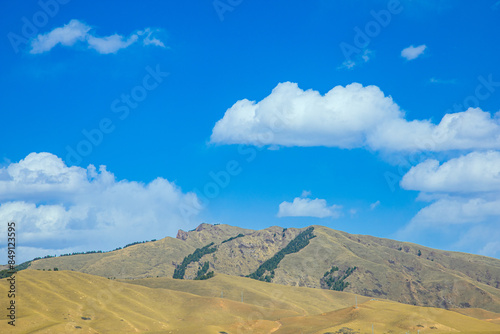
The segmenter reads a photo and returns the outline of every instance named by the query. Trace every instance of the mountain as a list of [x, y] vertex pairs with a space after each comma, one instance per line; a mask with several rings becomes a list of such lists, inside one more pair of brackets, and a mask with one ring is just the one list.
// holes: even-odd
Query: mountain
[[[0, 319], [0, 333], [120, 333], [235, 334], [239, 333], [266, 334], [314, 333], [319, 334], [333, 333], [338, 334], [371, 333], [372, 325], [376, 333], [391, 333], [414, 332], [440, 334], [444, 333], [491, 334], [500, 332], [500, 325], [490, 322], [443, 309], [412, 306], [384, 300], [373, 300], [359, 295], [357, 309], [354, 304], [356, 296], [351, 293], [274, 284], [246, 278], [217, 274], [212, 279], [200, 281], [157, 278], [119, 281], [72, 271], [41, 271], [27, 269], [16, 274], [16, 283], [20, 290], [16, 297], [17, 313], [16, 328], [9, 326], [6, 319]], [[0, 294], [6, 296], [8, 288], [5, 279], [0, 279]], [[6, 306], [7, 298], [2, 298], [1, 304]], [[218, 294], [221, 289], [225, 292], [223, 298]], [[500, 317], [490, 311], [489, 315]], [[240, 299], [243, 291], [243, 303]]]
[[[303, 229], [272, 227], [256, 231], [225, 225], [202, 224], [193, 231], [179, 231], [177, 238], [165, 238], [161, 240], [132, 246], [109, 253], [67, 256], [33, 261], [30, 268], [47, 270], [56, 267], [60, 270], [72, 270], [107, 277], [126, 278], [173, 277], [175, 272], [177, 276], [189, 280], [210, 272], [236, 276], [248, 276], [278, 284], [292, 286], [341, 290], [374, 298], [382, 298], [412, 305], [460, 309], [477, 308], [500, 313], [500, 260], [483, 256], [438, 250], [414, 244], [362, 235], [354, 235], [321, 226], [313, 226]], [[203, 264], [209, 263], [203, 272]]]

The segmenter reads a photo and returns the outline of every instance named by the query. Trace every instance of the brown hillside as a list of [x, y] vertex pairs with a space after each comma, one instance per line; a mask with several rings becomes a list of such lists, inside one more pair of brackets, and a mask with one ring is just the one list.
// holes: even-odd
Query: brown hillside
[[[353, 235], [320, 226], [314, 226], [314, 238], [310, 239], [309, 244], [298, 252], [286, 255], [275, 270], [275, 275], [271, 282], [284, 285], [320, 288], [326, 286], [322, 282], [323, 275], [335, 265], [341, 270], [357, 267], [345, 280], [349, 284], [344, 291], [376, 298], [384, 298], [409, 304], [445, 308], [480, 308], [500, 313], [500, 260], [476, 255], [432, 249], [414, 244], [362, 235]], [[251, 274], [264, 262], [288, 245], [303, 229], [284, 229], [276, 226], [257, 231], [247, 230], [227, 225], [202, 224], [197, 229], [187, 232], [179, 231], [177, 239], [167, 238], [154, 242], [132, 246], [125, 249], [109, 253], [72, 256], [39, 260], [32, 264], [33, 269], [46, 269], [56, 267], [104, 276], [121, 278], [172, 277], [176, 265], [181, 264], [184, 258], [199, 248], [213, 242], [217, 250], [188, 265], [183, 278], [193, 279], [202, 263], [209, 262], [210, 270], [232, 276], [245, 276]], [[226, 242], [222, 242], [240, 234], [245, 235]]]

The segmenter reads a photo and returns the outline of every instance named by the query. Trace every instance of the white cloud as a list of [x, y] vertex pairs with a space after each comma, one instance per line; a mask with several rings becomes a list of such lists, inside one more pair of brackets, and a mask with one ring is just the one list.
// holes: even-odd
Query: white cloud
[[279, 206], [279, 211], [277, 215], [279, 217], [312, 217], [323, 218], [327, 217], [338, 218], [341, 213], [340, 211], [342, 207], [337, 205], [327, 206], [326, 200], [322, 199], [316, 199], [304, 198], [296, 197], [293, 202], [289, 202], [283, 201]]
[[370, 210], [373, 210], [380, 205], [380, 201], [378, 200], [375, 202], [370, 204]]
[[427, 45], [422, 45], [415, 47], [412, 45], [406, 48], [401, 51], [401, 56], [407, 59], [408, 60], [412, 60], [418, 58], [419, 56], [423, 54], [427, 47], [425, 46]]
[[92, 28], [77, 20], [71, 20], [70, 22], [62, 27], [56, 28], [50, 32], [45, 34], [40, 34], [31, 41], [31, 48], [30, 52], [35, 54], [38, 53], [42, 53], [50, 50], [59, 43], [66, 46], [72, 46], [78, 41], [83, 41], [87, 38], [88, 32]]
[[429, 206], [422, 208], [412, 220], [412, 224], [422, 224], [426, 226], [437, 223], [446, 224], [482, 222], [492, 217], [500, 218], [500, 152], [489, 151], [487, 152], [473, 152], [450, 160], [441, 164], [437, 160], [429, 159], [411, 168], [403, 177], [400, 183], [403, 189], [420, 191], [419, 199], [433, 202]]
[[488, 200], [484, 198], [477, 197], [473, 198], [452, 197], [450, 198], [443, 198], [420, 210], [412, 220], [411, 224], [423, 225], [421, 227], [431, 227], [435, 224], [439, 224], [443, 225], [450, 224], [455, 224], [478, 223], [487, 221], [489, 218], [494, 217], [500, 218], [500, 200]]
[[425, 208], [421, 209], [413, 219], [402, 229], [398, 232], [396, 237], [402, 239], [419, 243], [425, 243], [435, 237], [443, 242], [447, 240], [452, 243], [447, 247], [451, 249], [495, 257], [500, 256], [500, 227], [500, 200], [496, 199], [453, 197], [439, 199]]
[[424, 192], [461, 193], [500, 191], [500, 152], [494, 151], [487, 152], [473, 152], [457, 158], [452, 159], [440, 165], [438, 160], [430, 159], [411, 168], [403, 178], [400, 185], [405, 189], [410, 190], [416, 190]]
[[500, 113], [495, 114], [493, 118], [490, 113], [485, 112], [478, 108], [470, 108], [463, 112], [453, 113], [444, 115], [439, 124], [435, 125], [428, 121], [407, 121], [403, 119], [397, 119], [389, 120], [377, 127], [375, 129], [368, 139], [370, 147], [374, 149], [385, 149], [401, 151], [408, 150], [440, 151], [457, 150], [495, 149], [500, 148]]
[[93, 28], [78, 20], [74, 19], [62, 27], [58, 27], [47, 33], [37, 35], [31, 42], [31, 46], [30, 53], [35, 54], [41, 53], [49, 51], [54, 47], [59, 44], [66, 46], [72, 46], [79, 42], [84, 45], [87, 44], [89, 48], [93, 49], [102, 54], [116, 53], [118, 51], [129, 46], [142, 39], [143, 45], [153, 45], [161, 47], [165, 47], [164, 43], [151, 35], [159, 30], [152, 30], [149, 28], [132, 34], [128, 37], [116, 34], [103, 37], [97, 37], [92, 31]]
[[369, 61], [373, 55], [373, 51], [368, 49], [364, 49], [362, 53], [358, 54], [355, 58], [356, 59], [347, 59], [337, 68], [340, 69], [351, 69], [360, 64], [365, 63]]
[[110, 36], [100, 38], [92, 36], [88, 36], [87, 41], [90, 48], [94, 49], [98, 52], [102, 54], [116, 53], [119, 50], [127, 47], [134, 43], [138, 40], [138, 35], [132, 35], [126, 39], [120, 35], [115, 34]]
[[303, 146], [336, 146], [349, 148], [363, 146], [366, 142], [366, 135], [373, 127], [387, 119], [397, 119], [401, 113], [398, 106], [394, 103], [390, 97], [385, 97], [378, 87], [374, 86], [365, 87], [356, 83], [346, 86], [336, 86], [322, 97], [317, 91], [311, 90], [303, 91], [296, 83], [286, 82], [278, 85], [269, 96], [258, 103], [244, 99], [237, 102], [227, 111], [222, 119], [218, 121], [213, 130], [211, 141], [217, 143], [235, 144], [236, 143], [262, 145]]
[[[61, 159], [49, 153], [32, 153], [24, 159], [0, 170], [0, 221], [16, 221], [18, 229], [20, 246], [31, 248], [71, 249], [88, 250], [96, 249], [107, 250], [123, 245], [132, 241], [140, 241], [174, 234], [180, 228], [185, 228], [193, 225], [200, 207], [198, 199], [194, 193], [183, 193], [179, 187], [165, 179], [159, 177], [147, 184], [124, 180], [117, 181], [112, 173], [106, 170], [106, 166], [100, 166], [98, 171], [92, 164], [86, 169], [79, 167], [67, 167]], [[189, 208], [195, 213], [190, 217], [183, 215], [182, 208]], [[1, 229], [5, 229], [5, 223]]]
[[[87, 191], [90, 184], [89, 179], [97, 176], [97, 172], [92, 165], [86, 170], [79, 167], [67, 167], [62, 160], [49, 153], [31, 153], [26, 158], [21, 160], [17, 163], [11, 163], [6, 167], [0, 169], [0, 200], [22, 200], [26, 198], [30, 200], [39, 201], [44, 200], [49, 197], [56, 200], [68, 199], [68, 197], [78, 193]], [[98, 183], [105, 185], [114, 182], [113, 176], [104, 170], [104, 173], [99, 174], [99, 178], [93, 184], [94, 188]]]
[[411, 168], [401, 181], [401, 187], [405, 189], [421, 191], [418, 199], [431, 202], [415, 215], [410, 222], [400, 233], [403, 237], [414, 237], [419, 234], [428, 235], [429, 231], [441, 230], [446, 235], [456, 234], [460, 231], [461, 236], [457, 246], [462, 248], [466, 246], [473, 251], [484, 255], [495, 256], [500, 253], [498, 242], [500, 218], [500, 152], [490, 151], [486, 152], [473, 152], [447, 161], [441, 164], [437, 160], [429, 159]]
[[428, 120], [406, 120], [404, 113], [391, 97], [386, 95], [376, 86], [366, 86], [356, 83], [345, 86], [336, 86], [324, 95], [311, 89], [304, 91], [295, 83], [286, 82], [278, 84], [271, 94], [259, 102], [244, 99], [236, 102], [215, 125], [211, 137], [211, 143], [228, 144], [249, 144], [259, 146], [269, 145], [290, 146], [321, 146], [347, 148], [365, 147], [374, 150], [399, 151], [415, 151], [419, 150], [432, 151], [489, 149], [500, 149], [500, 113], [493, 115], [478, 108], [470, 108], [463, 112], [445, 114], [437, 125]]
[[153, 33], [161, 31], [159, 29], [153, 30], [149, 29], [151, 28], [147, 28], [143, 31], [139, 31], [138, 34], [139, 36], [146, 35], [143, 39], [143, 44], [146, 45], [153, 45], [165, 48], [165, 46], [163, 42], [158, 39], [154, 37], [152, 37]]

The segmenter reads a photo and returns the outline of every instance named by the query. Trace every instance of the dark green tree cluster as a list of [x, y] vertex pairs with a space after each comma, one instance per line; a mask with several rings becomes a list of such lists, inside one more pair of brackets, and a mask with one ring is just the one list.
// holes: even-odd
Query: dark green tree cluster
[[325, 277], [334, 273], [334, 272], [339, 270], [340, 269], [336, 266], [333, 266], [330, 270], [325, 273], [323, 277]]
[[270, 274], [264, 276], [262, 280], [266, 282], [271, 282], [275, 275], [275, 271], [273, 269], [270, 273]]
[[359, 334], [359, 332], [347, 327], [342, 327], [342, 328], [335, 332], [326, 332], [322, 334]]
[[[324, 277], [321, 280], [322, 285], [327, 285], [328, 289], [338, 291], [343, 291], [348, 285], [349, 287], [349, 282], [345, 282], [345, 279], [347, 279], [357, 267], [349, 267], [345, 270], [339, 270], [339, 267], [333, 266], [331, 270], [325, 273]], [[338, 276], [333, 274], [338, 271]]]
[[52, 256], [51, 255], [47, 255], [43, 257], [35, 257], [32, 261], [43, 259], [51, 258], [56, 257], [56, 255]]
[[197, 273], [196, 277], [202, 276], [203, 275], [208, 271], [209, 267], [209, 263], [208, 261], [204, 263], [202, 267], [200, 267]]
[[3, 278], [9, 277], [16, 272], [23, 270], [28, 268], [32, 261], [27, 261], [23, 263], [16, 266], [15, 266], [13, 270], [8, 269], [2, 270], [0, 272], [0, 279]]
[[107, 253], [100, 250], [96, 251], [92, 251], [80, 252], [74, 252], [70, 253], [60, 254], [59, 257], [69, 256], [76, 255], [90, 254], [94, 254]]
[[216, 251], [218, 249], [215, 247], [210, 247], [214, 245], [215, 244], [213, 242], [201, 248], [196, 249], [193, 253], [185, 257], [180, 265], [178, 265], [174, 272], [173, 278], [176, 279], [183, 279], [185, 274], [185, 271], [188, 265], [193, 262], [199, 261], [204, 255], [212, 253]]
[[[309, 227], [298, 235], [284, 248], [277, 253], [271, 258], [262, 263], [257, 270], [253, 273], [247, 276], [254, 279], [264, 281], [271, 282], [272, 278], [274, 278], [274, 271], [278, 265], [285, 255], [295, 253], [299, 251], [305, 247], [309, 244], [309, 240], [315, 237], [313, 233], [314, 227]], [[266, 273], [270, 273], [266, 275]]]
[[243, 234], [239, 233], [241, 234], [236, 235], [238, 236], [231, 237], [221, 242], [221, 244], [228, 242], [237, 238], [243, 237], [245, 235]]
[[213, 271], [207, 272], [209, 268], [209, 263], [208, 261], [204, 263], [202, 267], [200, 267], [194, 280], [205, 280], [213, 277], [214, 276], [214, 272]]
[[140, 242], [141, 241], [139, 241], [128, 244], [122, 247], [125, 248], [126, 248], [134, 245], [143, 243], [152, 242], [156, 241], [156, 239], [152, 239], [151, 241], [146, 241], [148, 240]]
[[195, 280], [206, 280], [211, 278], [214, 277], [214, 271], [211, 271], [203, 275], [196, 277]]

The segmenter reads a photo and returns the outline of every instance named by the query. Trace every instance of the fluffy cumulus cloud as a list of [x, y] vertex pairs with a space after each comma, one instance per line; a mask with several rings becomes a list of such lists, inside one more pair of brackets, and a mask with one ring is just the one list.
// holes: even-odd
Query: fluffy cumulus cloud
[[236, 102], [214, 126], [211, 137], [211, 142], [221, 144], [248, 144], [260, 146], [270, 145], [287, 146], [321, 146], [347, 148], [365, 147], [374, 150], [397, 151], [415, 151], [419, 150], [434, 151], [488, 149], [500, 148], [500, 113], [493, 115], [478, 108], [470, 108], [463, 112], [445, 114], [439, 123], [435, 124], [428, 120], [407, 120], [404, 113], [391, 97], [386, 95], [376, 86], [366, 86], [356, 83], [345, 86], [336, 86], [324, 95], [314, 90], [301, 90], [296, 83], [286, 82], [278, 84], [271, 94], [259, 102], [244, 99]]
[[305, 146], [335, 146], [348, 148], [364, 146], [367, 140], [366, 136], [370, 129], [386, 119], [396, 119], [400, 117], [401, 111], [391, 98], [386, 96], [375, 86], [364, 87], [356, 83], [346, 86], [336, 86], [323, 96], [316, 91], [300, 89], [296, 83], [286, 82], [278, 85], [269, 96], [257, 103], [246, 99], [236, 102], [216, 124], [213, 130], [211, 141], [215, 143], [240, 143], [260, 145]]
[[401, 51], [401, 56], [407, 59], [408, 60], [412, 60], [417, 58], [423, 54], [427, 47], [426, 45], [422, 45], [415, 47], [412, 45], [406, 48]]
[[66, 166], [60, 158], [49, 153], [32, 153], [24, 159], [0, 169], [0, 221], [16, 221], [19, 246], [33, 254], [38, 250], [51, 250], [50, 254], [57, 252], [91, 250], [99, 249], [106, 250], [134, 241], [148, 240], [174, 234], [178, 228], [185, 228], [196, 223], [196, 215], [200, 208], [199, 201], [194, 193], [183, 193], [179, 187], [165, 179], [158, 178], [146, 184], [125, 180], [117, 181], [114, 175], [101, 165], [97, 170], [92, 164], [86, 168]]
[[30, 53], [35, 54], [43, 53], [49, 51], [59, 44], [66, 46], [73, 46], [79, 43], [97, 51], [98, 53], [105, 54], [115, 53], [120, 50], [128, 47], [141, 40], [143, 45], [152, 45], [160, 47], [165, 47], [164, 43], [152, 35], [160, 30], [153, 30], [149, 28], [134, 33], [127, 37], [121, 35], [115, 34], [109, 36], [101, 37], [96, 36], [92, 28], [79, 20], [73, 19], [67, 24], [61, 27], [56, 28], [49, 32], [44, 34], [40, 34], [31, 40]]
[[[413, 235], [431, 230], [441, 229], [455, 232], [462, 231], [462, 236], [459, 242], [460, 246], [476, 243], [484, 246], [480, 251], [483, 255], [498, 256], [500, 252], [498, 241], [500, 226], [500, 152], [493, 151], [474, 152], [452, 159], [441, 164], [433, 159], [427, 160], [411, 168], [401, 181], [401, 187], [408, 190], [420, 191], [419, 199], [430, 203], [419, 211], [407, 226], [401, 231], [401, 235]], [[480, 229], [483, 234], [471, 233]]]
[[315, 199], [300, 197], [296, 197], [292, 202], [283, 201], [279, 206], [279, 211], [277, 215], [279, 217], [310, 217], [323, 218], [327, 217], [338, 218], [341, 214], [341, 206], [337, 205], [328, 206], [326, 200], [317, 198]]
[[437, 160], [431, 159], [425, 161], [411, 168], [403, 178], [400, 185], [405, 189], [425, 192], [448, 193], [464, 193], [500, 191], [500, 152], [494, 151], [487, 152], [473, 152], [463, 156], [453, 159], [441, 164]]

